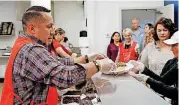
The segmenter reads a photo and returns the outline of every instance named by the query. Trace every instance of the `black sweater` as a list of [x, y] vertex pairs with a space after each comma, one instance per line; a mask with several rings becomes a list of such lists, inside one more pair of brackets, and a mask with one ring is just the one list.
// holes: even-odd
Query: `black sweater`
[[[147, 85], [148, 83], [152, 89], [157, 92], [163, 95], [164, 96], [169, 98], [172, 99], [172, 105], [178, 105], [178, 60], [179, 59], [176, 58], [172, 59], [168, 61], [167, 62], [164, 67], [163, 66], [162, 72], [160, 76], [157, 75], [153, 72], [147, 68], [145, 67], [144, 71], [142, 73], [149, 76], [151, 77], [146, 81]], [[175, 86], [170, 86], [173, 85]]]

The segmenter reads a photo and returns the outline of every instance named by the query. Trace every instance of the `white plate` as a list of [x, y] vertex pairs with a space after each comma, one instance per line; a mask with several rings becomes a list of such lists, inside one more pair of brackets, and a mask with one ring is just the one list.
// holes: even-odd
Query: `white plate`
[[[128, 63], [126, 63], [126, 67], [120, 67], [113, 71], [112, 70], [107, 73], [103, 73], [106, 74], [123, 74], [127, 72], [134, 67], [132, 64]], [[120, 70], [116, 70], [119, 69], [120, 68]]]

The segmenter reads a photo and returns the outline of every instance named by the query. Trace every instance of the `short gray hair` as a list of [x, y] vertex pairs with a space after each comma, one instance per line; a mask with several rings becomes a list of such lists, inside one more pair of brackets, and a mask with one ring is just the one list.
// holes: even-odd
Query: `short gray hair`
[[134, 18], [130, 21], [137, 20], [139, 23], [139, 18], [135, 18], [137, 17]]
[[132, 36], [132, 30], [129, 28], [127, 28], [123, 30], [123, 35], [127, 34], [125, 33], [130, 33]]

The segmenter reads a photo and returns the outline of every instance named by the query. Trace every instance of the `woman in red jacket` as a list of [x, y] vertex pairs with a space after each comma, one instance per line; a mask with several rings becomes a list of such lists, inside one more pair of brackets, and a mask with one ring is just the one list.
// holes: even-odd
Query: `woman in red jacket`
[[[60, 43], [63, 39], [65, 35], [64, 36], [65, 32], [62, 28], [59, 28], [55, 29], [55, 26], [54, 29], [55, 31], [50, 34], [53, 34], [53, 39], [49, 39], [49, 43], [48, 48], [49, 52], [50, 52], [55, 55], [57, 55], [61, 57], [71, 58], [73, 59], [75, 63], [79, 63], [84, 64], [92, 60], [91, 59], [92, 58], [87, 57], [87, 55], [84, 56], [76, 57], [76, 54], [69, 51], [61, 44]], [[87, 54], [90, 56], [93, 56], [94, 55], [95, 58], [96, 54], [97, 53], [93, 53], [91, 54]], [[98, 59], [102, 59], [100, 58], [103, 57], [103, 55], [99, 54], [100, 56], [99, 55]], [[88, 59], [89, 59], [89, 60], [86, 60]]]
[[54, 50], [56, 54], [60, 56], [61, 57], [65, 57], [70, 58], [75, 56], [71, 56], [74, 54], [68, 50], [61, 44], [60, 43], [64, 38], [65, 34], [65, 31], [61, 28], [57, 28], [55, 31], [54, 38], [50, 47], [52, 50], [53, 48], [52, 52]]
[[128, 62], [130, 60], [137, 60], [139, 53], [140, 53], [139, 46], [137, 43], [137, 42], [132, 41], [132, 30], [128, 28], [127, 28], [123, 30], [124, 42], [123, 42], [119, 44], [119, 50], [118, 55], [116, 59], [116, 62]]

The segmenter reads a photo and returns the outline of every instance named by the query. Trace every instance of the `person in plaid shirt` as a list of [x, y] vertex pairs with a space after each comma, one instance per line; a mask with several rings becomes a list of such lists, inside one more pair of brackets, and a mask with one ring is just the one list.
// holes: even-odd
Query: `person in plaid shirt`
[[[90, 54], [83, 57], [83, 61], [87, 61], [83, 64], [79, 64], [75, 63], [73, 59], [67, 58], [61, 58], [57, 56], [53, 56], [53, 55], [49, 53], [47, 47], [49, 43], [49, 39], [53, 38], [52, 32], [53, 28], [53, 23], [52, 16], [49, 14], [50, 10], [40, 6], [32, 6], [24, 13], [22, 19], [22, 23], [24, 31], [24, 34], [19, 36], [17, 40], [20, 38], [30, 40], [33, 42], [24, 44], [16, 54], [12, 64], [8, 63], [7, 67], [5, 80], [2, 92], [2, 95], [0, 105], [7, 105], [8, 101], [12, 101], [13, 104], [18, 105], [22, 104], [24, 105], [35, 104], [39, 104], [44, 105], [48, 103], [47, 95], [48, 97], [49, 86], [55, 87], [59, 89], [63, 89], [71, 87], [71, 86], [79, 84], [83, 82], [88, 78], [89, 78], [100, 70], [101, 71], [108, 71], [115, 68], [115, 63], [112, 61], [99, 54]], [[18, 43], [15, 42], [15, 44], [10, 57], [13, 56], [16, 50], [15, 48], [18, 48]], [[14, 98], [6, 98], [9, 94], [14, 96]], [[6, 88], [10, 83], [12, 90]], [[8, 78], [12, 78], [13, 79], [7, 82]], [[7, 68], [11, 66], [12, 69]], [[96, 60], [100, 58], [102, 60]], [[12, 77], [10, 77], [11, 75], [12, 73]], [[13, 71], [10, 73], [8, 72]]]

